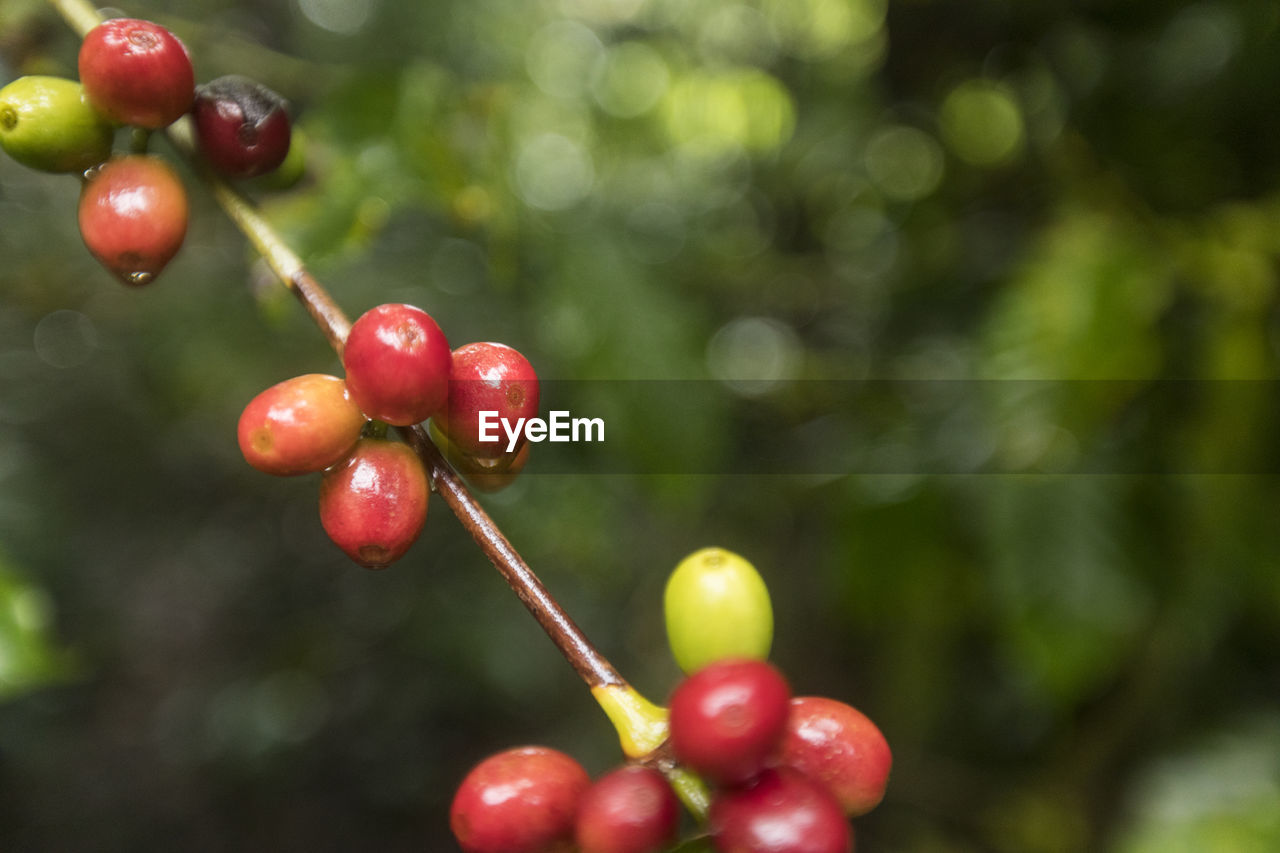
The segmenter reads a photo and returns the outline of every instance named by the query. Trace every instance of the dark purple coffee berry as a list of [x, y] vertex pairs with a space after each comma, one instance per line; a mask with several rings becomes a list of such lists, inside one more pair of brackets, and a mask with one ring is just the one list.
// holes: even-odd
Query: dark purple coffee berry
[[192, 111], [198, 140], [205, 158], [216, 171], [229, 178], [242, 179], [263, 175], [277, 168], [289, 152], [291, 136], [291, 124], [284, 99], [266, 86], [240, 75], [228, 75], [198, 87]]

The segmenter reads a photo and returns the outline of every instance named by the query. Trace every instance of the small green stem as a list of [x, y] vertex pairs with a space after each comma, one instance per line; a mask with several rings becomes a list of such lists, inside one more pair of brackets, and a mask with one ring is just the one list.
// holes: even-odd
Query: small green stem
[[104, 19], [95, 6], [85, 0], [50, 0], [51, 5], [61, 14], [71, 28], [77, 32], [82, 38], [99, 23]]

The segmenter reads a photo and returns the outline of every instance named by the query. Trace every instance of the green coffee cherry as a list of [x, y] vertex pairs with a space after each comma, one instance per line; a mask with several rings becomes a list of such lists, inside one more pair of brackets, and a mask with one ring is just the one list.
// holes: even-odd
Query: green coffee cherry
[[75, 81], [48, 76], [26, 76], [13, 81], [0, 90], [0, 144], [9, 155], [30, 168], [51, 172], [82, 172], [105, 161], [111, 153], [114, 127], [94, 111], [84, 98], [81, 85]]
[[674, 657], [683, 671], [689, 674], [712, 662], [727, 658], [766, 659], [771, 647], [773, 624], [771, 601], [765, 583], [752, 564], [737, 554], [718, 548], [706, 548], [689, 555], [675, 569], [668, 580], [664, 595], [664, 608], [668, 638]]

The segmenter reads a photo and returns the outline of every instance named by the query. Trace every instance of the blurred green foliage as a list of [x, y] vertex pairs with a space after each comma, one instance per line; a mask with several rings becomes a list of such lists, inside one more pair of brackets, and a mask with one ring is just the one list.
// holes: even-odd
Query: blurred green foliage
[[[641, 690], [661, 700], [678, 677], [663, 645], [660, 599], [667, 573], [689, 551], [715, 543], [747, 555], [775, 594], [777, 660], [797, 689], [857, 704], [883, 727], [897, 759], [887, 801], [857, 824], [860, 851], [1269, 851], [1280, 847], [1274, 805], [1280, 780], [1280, 538], [1277, 534], [1277, 251], [1280, 247], [1279, 8], [1248, 0], [1012, 3], [994, 0], [565, 0], [396, 3], [369, 0], [139, 2], [125, 11], [170, 25], [190, 46], [199, 79], [248, 73], [287, 95], [308, 143], [308, 175], [286, 194], [249, 189], [352, 316], [381, 301], [407, 301], [430, 309], [454, 342], [500, 339], [526, 352], [546, 379], [695, 380], [719, 390], [673, 416], [657, 384], [568, 382], [558, 406], [633, 425], [619, 449], [627, 470], [573, 473], [574, 453], [546, 447], [557, 474], [529, 472], [486, 505], [573, 617]], [[76, 180], [36, 174], [0, 161], [0, 614], [0, 847], [129, 851], [173, 844], [194, 849], [447, 849], [446, 804], [465, 769], [489, 751], [534, 740], [572, 751], [595, 773], [620, 759], [613, 732], [576, 679], [439, 503], [410, 557], [386, 573], [355, 571], [319, 530], [313, 479], [273, 480], [246, 469], [233, 440], [238, 411], [259, 389], [296, 373], [340, 369], [320, 337], [195, 183], [189, 244], [153, 288], [126, 292], [90, 260], [75, 231]], [[44, 2], [0, 1], [0, 80], [31, 72], [74, 76], [76, 39]], [[892, 404], [861, 417], [829, 414], [801, 390], [815, 380], [903, 382]], [[750, 476], [762, 454], [805, 475]], [[745, 428], [743, 400], [774, 435]]]

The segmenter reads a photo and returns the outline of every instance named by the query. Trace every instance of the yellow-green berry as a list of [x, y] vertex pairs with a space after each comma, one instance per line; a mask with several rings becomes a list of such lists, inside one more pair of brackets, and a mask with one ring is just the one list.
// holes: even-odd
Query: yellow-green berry
[[0, 90], [0, 144], [9, 155], [30, 168], [51, 172], [82, 172], [105, 161], [111, 153], [114, 128], [86, 102], [81, 84], [71, 80], [46, 76], [26, 76], [13, 81]]
[[691, 673], [710, 663], [727, 658], [766, 659], [771, 648], [773, 625], [772, 605], [766, 585], [752, 564], [737, 554], [720, 548], [706, 548], [693, 553], [680, 562], [669, 578], [664, 592], [664, 609], [668, 639], [673, 655], [683, 671]]

